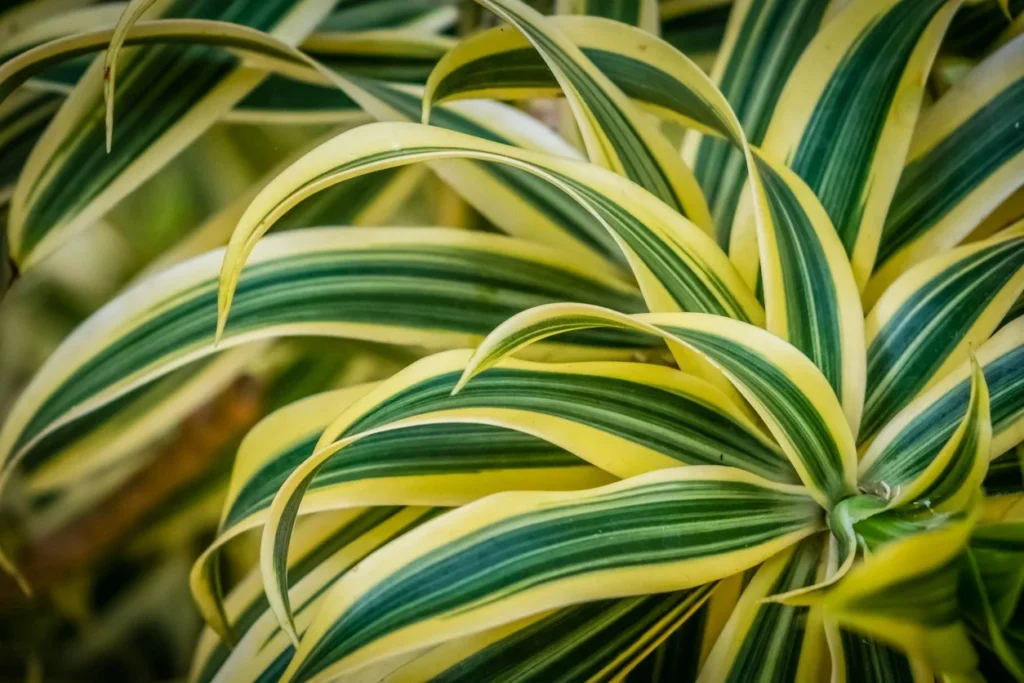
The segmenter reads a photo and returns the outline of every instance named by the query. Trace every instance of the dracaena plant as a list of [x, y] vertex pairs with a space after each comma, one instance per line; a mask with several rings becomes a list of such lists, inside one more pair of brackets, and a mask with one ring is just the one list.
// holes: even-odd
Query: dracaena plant
[[[744, 1], [734, 3], [710, 75], [656, 32], [703, 2], [559, 2], [549, 16], [518, 0], [480, 0], [501, 23], [455, 41], [408, 31], [302, 44], [290, 33], [206, 19], [136, 22], [150, 3], [132, 2], [116, 28], [45, 44], [0, 66], [0, 92], [8, 92], [44, 67], [111, 44], [90, 89], [89, 134], [118, 146], [156, 134], [120, 126], [142, 94], [124, 94], [120, 47], [188, 41], [227, 51], [302, 103], [275, 114], [293, 120], [361, 111], [377, 120], [323, 140], [228, 210], [217, 234], [227, 247], [182, 262], [138, 283], [84, 323], [47, 362], [16, 404], [0, 435], [5, 488], [15, 471], [66, 480], [86, 464], [54, 455], [53, 443], [168, 373], [233, 346], [290, 335], [322, 335], [436, 350], [385, 380], [312, 395], [273, 413], [252, 430], [239, 448], [216, 538], [192, 567], [191, 591], [209, 627], [198, 643], [191, 676], [195, 681], [460, 680], [975, 680], [984, 675], [1024, 677], [1024, 629], [1017, 608], [1024, 581], [1024, 526], [1018, 521], [1024, 429], [1024, 236], [1019, 192], [1024, 174], [1024, 38], [993, 34], [967, 73], [942, 70], [941, 97], [926, 89], [947, 36], [957, 38], [976, 9], [954, 0]], [[405, 171], [423, 163], [502, 235], [465, 229], [324, 227], [263, 235], [295, 221], [320, 198], [369, 206], [403, 197]], [[118, 169], [106, 170], [68, 206], [43, 199], [74, 166], [29, 162], [11, 203], [10, 245], [17, 263], [31, 266], [126, 190]], [[225, 596], [219, 568], [224, 548], [253, 529], [261, 535], [258, 567]], [[425, 83], [397, 83], [403, 62], [429, 66]], [[199, 109], [210, 123], [240, 100]], [[172, 126], [164, 153], [188, 143]], [[544, 106], [562, 136], [533, 116]], [[249, 117], [269, 116], [255, 97]]]

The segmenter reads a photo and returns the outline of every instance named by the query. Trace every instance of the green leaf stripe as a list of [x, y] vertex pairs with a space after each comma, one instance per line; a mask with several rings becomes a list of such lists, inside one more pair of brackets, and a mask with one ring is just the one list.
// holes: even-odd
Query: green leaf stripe
[[762, 543], [805, 528], [816, 506], [809, 498], [736, 481], [675, 480], [655, 482], [602, 493], [580, 502], [514, 515], [433, 550], [388, 576], [356, 600], [312, 649], [294, 673], [297, 680], [309, 678], [333, 662], [398, 629], [483, 600], [494, 601], [554, 581], [597, 571], [707, 557]]
[[[976, 396], [969, 402], [967, 414], [965, 418], [966, 428], [949, 461], [938, 476], [924, 492], [917, 499], [927, 506], [939, 505], [949, 499], [962, 488], [970, 475], [978, 454], [983, 432], [987, 426], [984, 402]], [[987, 461], [988, 453], [982, 455]]]
[[840, 500], [848, 494], [843, 479], [844, 466], [843, 459], [830, 431], [808, 396], [775, 364], [728, 339], [714, 334], [662, 324], [663, 329], [697, 349], [738, 379], [766, 406], [770, 409], [802, 458], [803, 462], [814, 485], [834, 502]]
[[[330, 562], [331, 558], [346, 548], [354, 541], [394, 517], [407, 508], [397, 507], [376, 507], [368, 509], [311, 547], [300, 557], [289, 563], [287, 578], [291, 587], [296, 586], [310, 575], [313, 571]], [[271, 633], [264, 638], [268, 642], [281, 631], [271, 613], [265, 592], [259, 590], [248, 604], [239, 610], [239, 614], [232, 622], [232, 630], [244, 639], [247, 632], [259, 619], [271, 618], [275, 626]], [[213, 681], [232, 652], [232, 646], [223, 641], [218, 641], [203, 663], [202, 668], [191, 678], [197, 683], [207, 683]], [[331, 575], [304, 600], [294, 605], [296, 616], [316, 607], [321, 597], [344, 575], [344, 571]], [[295, 652], [290, 645], [283, 649], [279, 658], [263, 673], [267, 680], [274, 680], [281, 674]], [[443, 513], [444, 508], [427, 511], [406, 525], [395, 530], [389, 538], [395, 538]], [[373, 548], [367, 548], [365, 554], [372, 552]], [[357, 562], [346, 562], [353, 567]]]
[[[638, 298], [547, 264], [493, 252], [431, 244], [411, 244], [362, 249], [330, 248], [329, 239], [339, 229], [311, 229], [267, 238], [266, 254], [274, 253], [276, 244], [294, 241], [305, 245], [301, 252], [266, 259], [245, 269], [226, 329], [229, 337], [303, 324], [348, 323], [484, 334], [514, 313], [538, 304], [581, 298], [634, 310], [643, 306]], [[187, 353], [212, 353], [217, 316], [217, 273], [223, 253], [217, 250], [157, 276], [170, 281], [194, 269], [209, 275], [183, 290], [170, 292], [164, 301], [152, 301], [151, 313], [86, 361], [51, 394], [18, 436], [16, 450], [34, 438], [62, 414], [123, 378], [146, 369], [160, 368]], [[629, 348], [630, 336], [586, 333], [574, 341]], [[357, 235], [357, 229], [340, 229], [346, 235]], [[158, 281], [149, 281], [153, 291], [160, 291]], [[116, 298], [104, 311], [121, 304]], [[410, 231], [427, 236], [427, 229]]]
[[848, 254], [852, 253], [858, 234], [863, 208], [862, 201], [870, 181], [871, 164], [885, 120], [903, 74], [902, 65], [908, 61], [922, 33], [946, 0], [915, 0], [896, 4], [860, 36], [832, 75], [810, 119], [789, 166], [805, 180], [821, 201], [832, 220]]
[[[970, 396], [970, 378], [966, 378], [914, 418], [886, 447], [872, 464], [860, 477], [861, 485], [869, 487], [882, 483], [890, 487], [900, 486], [916, 478], [938, 454], [965, 416]], [[993, 437], [1017, 421], [1024, 412], [1024, 344], [983, 366], [983, 370], [990, 394]]]
[[[563, 191], [541, 178], [526, 171], [501, 164], [481, 161], [477, 163], [522, 199], [530, 204], [578, 240], [598, 253], [620, 262], [624, 259], [621, 250], [608, 233], [585, 208]], [[410, 121], [419, 121], [423, 106], [422, 99], [410, 93], [371, 79], [350, 77], [353, 82], [402, 114]], [[502, 136], [498, 130], [484, 127], [451, 108], [432, 107], [430, 124], [503, 144], [514, 145], [512, 141]], [[539, 57], [533, 49], [528, 54]]]
[[787, 183], [767, 164], [755, 156], [776, 231], [776, 243], [781, 259], [787, 311], [793, 312], [788, 316], [788, 341], [803, 352], [822, 372], [838, 396], [842, 396], [842, 372], [843, 368], [842, 335], [839, 316], [840, 304], [827, 258], [812, 224]]
[[274, 226], [275, 232], [311, 227], [328, 226], [350, 226], [363, 210], [371, 205], [389, 186], [402, 173], [402, 169], [386, 169], [353, 179], [349, 182], [333, 186], [304, 200], [287, 212]]
[[585, 0], [585, 15], [607, 18], [635, 26], [639, 23], [643, 0]]
[[874, 435], [921, 390], [960, 342], [967, 331], [1001, 289], [1024, 265], [1024, 237], [1016, 237], [978, 250], [939, 273], [907, 299], [885, 323], [869, 346], [867, 353], [867, 393], [859, 440], [864, 442]]
[[840, 629], [840, 638], [843, 650], [846, 679], [852, 683], [916, 683], [909, 661], [905, 655], [898, 650], [884, 643], [846, 629]]
[[[729, 416], [693, 398], [648, 385], [602, 376], [496, 368], [479, 376], [458, 394], [450, 395], [462, 371], [437, 375], [397, 393], [350, 425], [339, 438], [428, 412], [466, 408], [499, 407], [555, 416], [593, 427], [643, 445], [690, 465], [725, 465], [738, 467], [782, 483], [798, 483], [798, 478], [786, 458]], [[367, 478], [454, 473], [492, 469], [586, 466], [584, 461], [534, 437], [484, 425], [448, 424], [423, 426], [372, 435], [345, 448], [344, 457], [330, 458], [314, 477], [309, 490]], [[288, 475], [313, 452], [315, 437], [266, 464], [242, 489], [225, 517], [227, 527], [268, 506]]]
[[0, 107], [0, 190], [14, 185], [29, 154], [64, 99], [58, 95], [47, 93], [34, 93], [23, 98], [9, 100]]
[[91, 413], [87, 420], [75, 420], [52, 431], [25, 453], [20, 463], [22, 470], [27, 474], [33, 472], [59, 454], [64, 449], [99, 429], [113, 419], [130, 411], [145, 410], [147, 405], [156, 404], [164, 397], [188, 382], [189, 378], [199, 373], [210, 360], [204, 359], [192, 364], [186, 369], [174, 372], [158, 382], [139, 387], [121, 396]]
[[884, 226], [876, 266], [876, 270], [898, 251], [925, 233], [993, 173], [1024, 149], [1024, 129], [1020, 125], [1019, 112], [1024, 110], [1024, 77], [1011, 84], [927, 153], [911, 162], [903, 171]]
[[668, 620], [674, 615], [681, 618], [709, 595], [715, 584], [706, 584], [696, 589], [666, 594], [616, 600], [596, 601], [561, 610], [485, 648], [431, 679], [435, 683], [473, 683], [487, 681], [509, 683], [526, 680], [589, 681], [599, 673], [606, 680], [620, 673], [628, 660], [611, 669], [606, 670], [623, 651], [637, 649], [647, 642], [655, 641], [680, 623]]
[[[117, 125], [117, 143], [108, 155], [105, 146], [105, 132], [102, 115], [81, 117], [62, 151], [49, 162], [59, 171], [37, 190], [25, 219], [21, 253], [28, 253], [51, 229], [79, 211], [105, 188], [146, 148], [161, 136], [198, 101], [237, 67], [238, 59], [219, 50], [197, 46], [182, 48], [171, 45], [156, 45], [139, 52], [133, 58], [124, 60], [118, 75], [117, 110], [121, 112]], [[177, 0], [163, 14], [180, 18], [213, 19], [246, 25], [259, 30], [269, 30], [294, 7], [295, 0], [269, 0], [255, 4], [234, 0], [230, 2], [192, 2]], [[102, 112], [103, 102], [97, 102], [98, 111]]]
[[399, 28], [435, 11], [439, 8], [454, 5], [453, 0], [347, 0], [339, 4], [317, 27], [317, 32], [350, 32], [389, 28]]
[[[762, 142], [780, 93], [797, 60], [816, 32], [827, 4], [813, 0], [757, 0], [749, 3], [732, 51], [729, 55], [717, 84], [739, 120], [750, 144], [756, 146]], [[723, 140], [705, 136], [700, 143], [694, 165], [694, 172], [703, 189], [716, 226], [718, 243], [724, 248], [728, 247], [733, 218], [746, 177], [746, 165], [742, 152]]]
[[519, 30], [553, 60], [559, 69], [565, 73], [589, 108], [600, 122], [624, 168], [626, 176], [655, 195], [664, 202], [685, 216], [685, 212], [664, 171], [656, 162], [649, 152], [645, 143], [626, 115], [573, 59], [564, 52], [530, 21], [520, 16], [511, 9], [504, 8]]
[[[680, 81], [654, 66], [610, 50], [581, 45], [581, 50], [595, 66], [629, 97], [640, 102], [673, 111], [715, 130], [728, 130], [729, 124], [715, 115], [715, 111], [706, 101]], [[434, 101], [440, 101], [481, 88], [522, 88], [555, 89], [559, 87], [556, 78], [539, 53], [532, 48], [522, 48], [479, 58], [456, 68], [439, 81], [434, 92]]]
[[628, 683], [688, 683], [697, 679], [701, 649], [708, 618], [709, 605], [705, 603], [695, 614], [688, 619], [632, 670], [624, 680]]
[[[724, 683], [743, 683], [754, 680], [767, 681], [795, 681], [804, 639], [808, 606], [791, 606], [773, 602], [763, 602], [759, 608], [730, 669]], [[802, 541], [797, 547], [769, 591], [768, 595], [779, 594], [814, 584], [823, 546], [822, 535], [815, 535]]]

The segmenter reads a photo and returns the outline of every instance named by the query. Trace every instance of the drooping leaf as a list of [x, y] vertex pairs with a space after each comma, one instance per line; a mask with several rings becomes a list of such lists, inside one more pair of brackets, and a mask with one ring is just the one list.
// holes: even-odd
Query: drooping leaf
[[[547, 19], [518, 0], [479, 0], [482, 4], [518, 30], [538, 52], [564, 92], [580, 131], [591, 161], [629, 178], [710, 233], [713, 229], [705, 200], [692, 173], [654, 123], [643, 117], [619, 88], [603, 74], [560, 28], [558, 23]], [[432, 101], [431, 91], [440, 76], [457, 68], [463, 58], [450, 52], [438, 65], [428, 82], [428, 101]]]
[[[209, 253], [136, 284], [97, 313], [65, 341], [17, 402], [0, 435], [7, 477], [13, 460], [20, 460], [48, 433], [183, 365], [221, 349], [255, 339], [286, 335], [322, 335], [438, 347], [466, 345], [514, 312], [538, 303], [592, 295], [611, 304], [634, 310], [641, 304], [628, 286], [600, 274], [601, 268], [580, 260], [564, 266], [556, 252], [508, 238], [450, 229], [342, 229], [295, 230], [270, 238], [241, 278], [239, 307], [229, 319], [219, 346], [214, 345], [216, 326], [216, 276], [224, 252]], [[628, 339], [578, 340], [585, 345], [595, 343], [607, 350], [634, 346]]]
[[727, 258], [707, 235], [647, 192], [623, 178], [588, 163], [536, 154], [455, 132], [417, 124], [380, 123], [343, 133], [312, 151], [280, 175], [257, 196], [241, 220], [229, 244], [221, 284], [220, 305], [222, 325], [230, 307], [232, 291], [248, 251], [272, 224], [295, 204], [323, 188], [368, 172], [421, 161], [455, 158], [481, 159], [505, 164], [532, 173], [568, 193], [596, 218], [632, 256], [631, 263], [650, 307], [707, 311], [757, 322], [762, 314], [760, 307]]
[[391, 544], [364, 561], [358, 573], [343, 577], [329, 594], [281, 680], [329, 678], [379, 660], [460, 635], [472, 633], [553, 608], [578, 602], [643, 593], [680, 590], [718, 579], [752, 565], [804, 537], [818, 525], [816, 505], [797, 488], [775, 485], [732, 468], [690, 467], [659, 471], [601, 488], [573, 493], [504, 493], [458, 509]]
[[[89, 225], [181, 151], [262, 80], [263, 72], [238, 68], [237, 59], [198, 48], [163, 46], [142, 49], [121, 62], [117, 110], [132, 113], [123, 117], [116, 133], [120, 143], [107, 155], [105, 148], [104, 106], [98, 83], [104, 75], [101, 63], [96, 61], [72, 92], [30, 156], [13, 198], [10, 229], [12, 253], [23, 267], [36, 262], [63, 241], [63, 237]], [[224, 20], [262, 30], [294, 46], [312, 30], [333, 4], [330, 0], [275, 0], [254, 5], [246, 2], [172, 2], [163, 11], [168, 16]]]
[[717, 366], [751, 404], [781, 447], [816, 500], [829, 507], [855, 491], [856, 454], [852, 435], [840, 405], [823, 375], [801, 352], [770, 333], [750, 325], [718, 316], [691, 313], [627, 315], [611, 310], [576, 304], [552, 304], [518, 314], [494, 330], [478, 348], [459, 384], [458, 389], [503, 358], [545, 338], [575, 330], [606, 328], [642, 331], [689, 348]]

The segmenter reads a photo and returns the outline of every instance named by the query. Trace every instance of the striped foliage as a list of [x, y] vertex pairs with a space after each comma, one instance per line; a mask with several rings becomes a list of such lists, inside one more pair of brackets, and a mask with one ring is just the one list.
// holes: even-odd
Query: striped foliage
[[[216, 312], [216, 274], [224, 255], [213, 251], [141, 282], [103, 309], [55, 354], [17, 405], [3, 429], [4, 458], [8, 475], [12, 461], [21, 461], [50, 434], [167, 372], [224, 348], [260, 338], [285, 335], [324, 335], [397, 342], [445, 345], [480, 336], [512, 312], [535, 304], [538, 296], [556, 300], [578, 295], [581, 283], [589, 281], [596, 296], [613, 296], [628, 307], [639, 305], [635, 293], [615, 279], [587, 274], [585, 267], [566, 270], [554, 254], [524, 243], [522, 253], [537, 269], [528, 269], [506, 249], [508, 238], [470, 234], [455, 230], [391, 230], [323, 229], [285, 233], [259, 248], [238, 289], [240, 308], [231, 316], [218, 347], [214, 343]], [[579, 342], [637, 348], [627, 338]], [[434, 297], [447, 302], [432, 310], [427, 302]], [[399, 278], [387, 276], [398, 268], [405, 274]], [[399, 313], [388, 306], [407, 307], [408, 313]], [[412, 324], [408, 314], [414, 312], [419, 322]], [[461, 260], [460, 275], [451, 266]], [[435, 278], [439, 273], [448, 273], [449, 280]], [[350, 304], [337, 306], [338, 295]]]
[[[29, 500], [21, 547], [0, 527], [0, 565], [29, 586], [37, 529], [145, 491], [133, 475], [175, 449], [179, 425], [243, 378], [267, 378], [236, 454], [167, 499], [143, 524], [138, 547], [195, 559], [188, 584], [204, 622], [188, 678], [193, 681], [802, 681], [1024, 680], [1024, 543], [1024, 257], [1021, 2], [941, 0], [440, 0], [130, 0], [36, 0], [0, 10], [0, 218], [4, 284], [20, 336], [26, 301], [43, 300], [52, 279], [74, 294], [80, 280], [42, 262], [104, 232], [144, 242], [180, 211], [190, 217], [165, 253], [130, 261], [138, 277], [106, 302], [84, 302], [77, 325], [16, 397], [0, 429], [1, 502]], [[43, 585], [66, 606], [76, 593], [59, 582]], [[208, 540], [196, 559], [193, 534]]]

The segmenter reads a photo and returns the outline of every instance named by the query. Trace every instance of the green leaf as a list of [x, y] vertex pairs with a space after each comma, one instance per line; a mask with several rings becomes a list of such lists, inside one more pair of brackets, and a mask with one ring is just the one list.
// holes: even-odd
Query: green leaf
[[438, 128], [412, 124], [378, 123], [348, 131], [317, 147], [280, 175], [257, 196], [241, 220], [230, 242], [221, 281], [220, 307], [222, 323], [229, 310], [236, 277], [254, 243], [292, 206], [323, 188], [366, 173], [420, 161], [439, 161], [449, 159], [480, 159], [504, 164], [531, 173], [569, 194], [604, 226], [632, 257], [631, 262], [649, 307], [709, 311], [746, 320], [759, 320], [761, 311], [752, 293], [739, 278], [730, 262], [707, 235], [641, 188], [627, 180], [591, 164], [530, 152]]
[[[103, 75], [102, 64], [96, 61], [76, 87], [33, 152], [20, 179], [12, 204], [10, 232], [12, 253], [22, 266], [32, 265], [59, 244], [63, 236], [88, 226], [180, 152], [262, 79], [262, 72], [239, 69], [236, 58], [215, 55], [201, 48], [184, 48], [168, 45], [140, 50], [123, 61], [120, 71], [121, 86], [116, 93], [117, 109], [124, 114], [117, 133], [118, 145], [107, 155], [99, 83]], [[189, 2], [178, 0], [167, 5], [165, 15], [191, 18], [218, 19], [253, 27], [295, 45], [312, 30], [333, 4], [328, 0], [273, 0], [256, 5], [238, 0], [227, 2]]]
[[[873, 268], [885, 214], [900, 175], [923, 94], [925, 77], [959, 0], [855, 0], [844, 4], [817, 33], [802, 54], [779, 97], [762, 144], [765, 155], [786, 162], [819, 197], [851, 259], [854, 275], [863, 288]], [[733, 226], [732, 249], [747, 250], [754, 238], [752, 228], [742, 224]]]
[[[776, 103], [791, 70], [820, 25], [827, 3], [810, 0], [736, 0], [728, 13], [728, 26], [723, 30], [724, 41], [715, 59], [711, 77], [731, 106], [751, 145], [761, 145]], [[728, 248], [735, 209], [740, 200], [746, 174], [746, 164], [741, 154], [726, 142], [710, 136], [688, 141], [687, 156], [692, 156], [694, 172], [704, 191], [716, 228], [716, 237], [722, 248]], [[667, 25], [663, 30], [664, 38], [688, 55], [687, 44], [676, 44]], [[718, 16], [727, 6], [704, 10], [708, 15]]]
[[[557, 253], [505, 237], [445, 229], [344, 229], [297, 230], [269, 238], [242, 276], [239, 305], [229, 320], [220, 346], [215, 346], [217, 273], [224, 252], [211, 252], [138, 283], [100, 310], [63, 343], [20, 398], [0, 433], [7, 477], [14, 461], [22, 459], [44, 436], [176, 368], [227, 347], [262, 338], [286, 335], [321, 335], [437, 347], [466, 345], [514, 312], [542, 302], [590, 295], [609, 304], [635, 309], [642, 305], [633, 291], [615, 279], [597, 275], [601, 269], [583, 261], [563, 265]], [[586, 335], [577, 340], [594, 351], [626, 353], [636, 347], [628, 338]]]
[[798, 350], [770, 333], [745, 323], [718, 316], [694, 313], [627, 315], [615, 311], [577, 304], [552, 304], [518, 314], [493, 331], [478, 348], [459, 385], [460, 389], [475, 376], [509, 355], [543, 339], [566, 332], [599, 328], [626, 329], [645, 332], [690, 349], [718, 367], [763, 420], [816, 500], [828, 508], [855, 492], [856, 456], [853, 437], [839, 403], [821, 372]]
[[[708, 232], [712, 227], [705, 200], [691, 171], [682, 162], [677, 152], [655, 125], [634, 108], [626, 95], [602, 73], [560, 28], [558, 22], [547, 19], [518, 0], [480, 0], [482, 4], [513, 25], [535, 48], [556, 78], [571, 107], [591, 161], [631, 179]], [[473, 56], [472, 47], [462, 52], [452, 52], [442, 60], [428, 82], [426, 101], [433, 101], [433, 92], [439, 80]], [[605, 20], [605, 25], [618, 26]], [[589, 22], [600, 21], [589, 17]]]
[[825, 546], [824, 536], [820, 534], [812, 537], [770, 559], [761, 566], [747, 585], [700, 674], [699, 683], [757, 681], [814, 681], [818, 679], [825, 654], [825, 643], [820, 611], [805, 607], [784, 605], [763, 600], [771, 595], [789, 592], [815, 583]]
[[706, 584], [700, 588], [661, 595], [652, 595], [616, 600], [595, 601], [524, 619], [477, 635], [448, 642], [396, 670], [383, 680], [389, 683], [408, 683], [425, 680], [452, 683], [482, 681], [509, 682], [532, 678], [538, 680], [582, 681], [622, 676], [636, 664], [637, 658], [684, 625], [705, 602], [714, 589], [715, 584]]
[[[845, 629], [870, 636], [906, 652], [911, 659], [920, 659], [939, 673], [951, 675], [968, 675], [976, 669], [978, 659], [964, 623], [958, 596], [961, 554], [967, 545], [974, 520], [967, 518], [928, 532], [918, 534], [886, 544], [852, 569], [843, 580], [833, 584], [824, 591], [796, 598], [794, 604], [821, 604], [829, 617]], [[856, 645], [856, 636], [851, 634], [842, 638], [847, 668], [859, 669], [871, 663], [872, 658], [850, 652], [848, 647]]]
[[[819, 524], [817, 506], [797, 488], [774, 485], [733, 468], [689, 467], [659, 471], [597, 489], [570, 493], [504, 493], [458, 509], [381, 549], [335, 586], [302, 641], [282, 680], [327, 678], [455, 636], [475, 632], [549, 609], [578, 602], [683, 589], [712, 581], [753, 565], [810, 533]], [[278, 500], [291, 498], [291, 486], [286, 486]]]
[[915, 397], [933, 386], [966, 359], [971, 349], [983, 343], [997, 328], [1024, 288], [1024, 223], [1019, 223], [990, 239], [963, 246], [923, 261], [902, 276], [877, 303], [865, 320], [868, 353], [867, 392], [859, 443], [866, 444]]
[[[923, 473], [953, 436], [966, 417], [971, 394], [972, 375], [970, 361], [964, 361], [952, 372], [896, 415], [871, 443], [861, 459], [859, 480], [862, 487], [885, 497], [906, 486]], [[1024, 438], [1024, 335], [1024, 319], [1019, 319], [1001, 330], [975, 352], [988, 388], [992, 429], [992, 443], [988, 458], [994, 459], [1011, 449]]]
[[925, 114], [921, 117], [883, 229], [875, 271], [864, 295], [868, 304], [876, 300], [899, 275], [928, 256], [955, 246], [1016, 190], [1024, 184], [1024, 130], [1020, 125], [1020, 111], [1024, 106], [1024, 40], [1018, 39], [1010, 42], [974, 69]]

